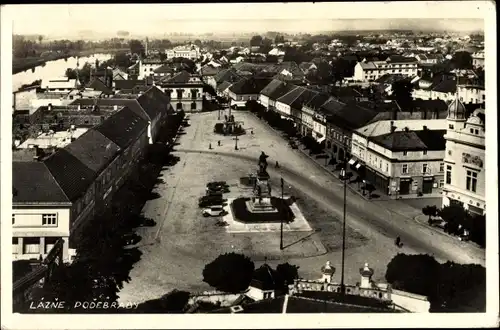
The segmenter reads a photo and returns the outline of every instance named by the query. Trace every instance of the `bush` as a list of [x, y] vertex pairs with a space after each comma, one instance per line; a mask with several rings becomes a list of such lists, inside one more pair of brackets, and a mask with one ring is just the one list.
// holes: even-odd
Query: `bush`
[[175, 290], [170, 293], [158, 299], [150, 300], [143, 303], [139, 304], [135, 312], [138, 313], [182, 313], [185, 309], [188, 303], [190, 296], [190, 292], [182, 291]]
[[222, 254], [213, 261], [205, 266], [203, 273], [203, 281], [217, 289], [225, 292], [236, 293], [241, 292], [247, 289], [252, 278], [255, 267], [253, 262], [248, 257], [232, 252], [230, 253]]
[[224, 134], [224, 124], [222, 123], [216, 123], [214, 127], [214, 132], [218, 134]]
[[429, 217], [429, 223], [431, 223], [432, 219], [432, 217], [434, 217], [438, 214], [439, 210], [438, 210], [437, 206], [433, 205], [428, 205], [423, 208], [422, 211], [423, 214]]

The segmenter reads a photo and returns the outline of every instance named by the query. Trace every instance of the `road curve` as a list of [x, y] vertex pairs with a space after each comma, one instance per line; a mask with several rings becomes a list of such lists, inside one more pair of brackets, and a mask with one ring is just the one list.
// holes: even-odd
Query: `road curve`
[[[374, 203], [365, 200], [358, 195], [348, 191], [348, 199], [346, 221], [350, 227], [373, 239], [393, 239], [399, 235], [406, 248], [418, 253], [426, 253], [432, 255], [438, 260], [443, 261], [451, 260], [460, 263], [476, 263], [485, 266], [484, 251], [470, 247], [464, 250], [457, 245], [453, 238], [436, 238], [428, 228], [398, 214], [392, 212]], [[279, 170], [269, 166], [268, 170], [272, 177], [282, 176], [284, 180], [311, 197], [331, 211], [338, 219], [342, 219], [343, 213], [343, 191], [340, 183], [326, 187], [281, 163]], [[180, 148], [172, 151], [176, 153], [215, 154], [224, 157], [240, 159], [252, 165], [257, 164], [258, 156], [247, 155], [234, 152], [223, 152], [211, 150], [188, 149]]]

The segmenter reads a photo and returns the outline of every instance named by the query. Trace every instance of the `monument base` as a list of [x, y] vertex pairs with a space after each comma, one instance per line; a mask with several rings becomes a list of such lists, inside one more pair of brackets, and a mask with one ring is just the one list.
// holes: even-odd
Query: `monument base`
[[277, 213], [278, 209], [271, 204], [271, 199], [268, 197], [263, 197], [259, 202], [259, 198], [255, 197], [250, 200], [246, 201], [246, 205], [249, 212], [254, 213]]

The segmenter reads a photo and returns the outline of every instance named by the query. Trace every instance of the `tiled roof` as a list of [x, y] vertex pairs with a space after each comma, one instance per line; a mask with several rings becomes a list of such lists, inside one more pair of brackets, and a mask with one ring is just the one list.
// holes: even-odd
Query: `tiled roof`
[[94, 172], [86, 166], [66, 149], [60, 149], [43, 161], [55, 179], [70, 201], [74, 201], [84, 194], [93, 182], [96, 176]]
[[132, 90], [135, 86], [140, 85], [145, 85], [145, 81], [143, 80], [115, 80], [115, 89], [120, 90]]
[[306, 106], [312, 109], [318, 109], [329, 100], [330, 96], [326, 94], [322, 93], [319, 93], [314, 96], [314, 97], [304, 104]]
[[139, 104], [146, 112], [151, 119], [156, 118], [160, 113], [167, 114], [170, 108], [170, 97], [168, 96], [156, 87], [154, 85], [136, 99]]
[[283, 82], [277, 79], [274, 79], [259, 93], [265, 96], [268, 96], [274, 91], [282, 85], [284, 84]]
[[205, 76], [210, 76], [215, 75], [222, 70], [220, 67], [214, 67], [210, 65], [206, 65], [201, 68], [201, 74]]
[[345, 104], [333, 98], [331, 98], [325, 102], [320, 108], [320, 112], [321, 111], [330, 116], [335, 114], [344, 108]]
[[372, 62], [359, 62], [360, 66], [364, 69], [375, 69], [378, 67]]
[[319, 94], [319, 92], [314, 91], [307, 89], [305, 89], [301, 95], [296, 99], [292, 102], [291, 107], [294, 109], [302, 109], [302, 106], [306, 103], [312, 100], [315, 96]]
[[445, 150], [445, 142], [444, 135], [447, 130], [421, 130], [419, 131], [399, 131], [369, 138], [370, 140], [392, 151], [406, 151], [429, 150]]
[[268, 96], [271, 100], [276, 100], [282, 96], [288, 93], [297, 87], [296, 85], [289, 83], [282, 83], [278, 88], [271, 92]]
[[191, 78], [191, 74], [188, 72], [184, 70], [176, 74], [170, 78], [164, 80], [163, 82], [167, 84], [183, 84], [188, 83], [190, 78]]
[[269, 84], [270, 80], [268, 79], [261, 79], [247, 78], [239, 81], [235, 83], [231, 86], [229, 88], [230, 91], [236, 94], [258, 94]]
[[390, 56], [387, 60], [387, 62], [398, 63], [404, 63], [413, 62], [417, 62], [417, 60], [413, 57], [406, 57], [398, 55], [392, 55], [394, 56]]
[[446, 79], [442, 81], [431, 87], [432, 90], [437, 92], [448, 93], [455, 93], [457, 89], [457, 84], [456, 80], [448, 79]]
[[30, 161], [28, 162], [13, 162], [12, 165], [13, 203], [66, 203], [70, 201], [63, 190], [47, 167], [44, 162]]
[[290, 105], [303, 93], [305, 89], [302, 87], [298, 86], [286, 94], [277, 99], [276, 101], [285, 104]]
[[105, 94], [109, 95], [113, 94], [113, 92], [111, 88], [110, 88], [103, 82], [98, 78], [94, 78], [92, 82], [88, 84], [88, 86], [86, 87], [90, 88], [94, 89], [94, 90], [103, 92]]
[[334, 122], [340, 126], [350, 129], [356, 129], [361, 127], [365, 125], [376, 116], [377, 113], [375, 111], [361, 107], [353, 102], [347, 104], [339, 110], [333, 114]]
[[111, 116], [102, 123], [93, 129], [97, 131], [123, 149], [125, 149], [132, 143], [136, 141], [138, 137], [148, 126], [148, 122], [140, 117], [128, 108], [126, 107]]
[[73, 101], [71, 104], [72, 105], [92, 106], [96, 101], [98, 106], [106, 106], [111, 107], [116, 106], [119, 108], [123, 107], [127, 107], [134, 112], [143, 118], [143, 119], [150, 120], [149, 116], [136, 99], [132, 98], [125, 98], [121, 95], [116, 95], [116, 97], [112, 98], [96, 99], [98, 100], [84, 98]]
[[232, 83], [230, 82], [224, 81], [217, 86], [217, 90], [220, 92], [223, 92], [224, 91], [232, 85]]
[[153, 71], [155, 73], [174, 73], [174, 70], [169, 64], [165, 64], [161, 66]]
[[220, 83], [224, 81], [235, 82], [241, 79], [241, 76], [236, 73], [234, 69], [230, 68], [231, 69], [226, 69], [219, 72], [214, 76], [215, 82]]
[[101, 173], [116, 156], [120, 149], [120, 147], [96, 130], [90, 129], [77, 139], [65, 147], [66, 150], [82, 162], [86, 166], [97, 174]]

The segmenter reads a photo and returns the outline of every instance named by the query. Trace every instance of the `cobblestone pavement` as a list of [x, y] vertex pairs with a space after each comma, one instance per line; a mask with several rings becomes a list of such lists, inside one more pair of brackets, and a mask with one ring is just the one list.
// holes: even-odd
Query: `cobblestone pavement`
[[[267, 258], [269, 264], [274, 265], [287, 261], [300, 266], [299, 273], [303, 278], [314, 278], [320, 276], [320, 268], [328, 259], [338, 269], [334, 280], [340, 280], [342, 210], [343, 206], [343, 194], [342, 183], [301, 152], [290, 148], [282, 137], [250, 113], [233, 111], [237, 121], [241, 120], [248, 133], [238, 138], [218, 136], [212, 132], [217, 119], [217, 112], [190, 115], [190, 126], [186, 128], [186, 134], [181, 136], [174, 153], [181, 158], [178, 164], [161, 172], [164, 183], [159, 183], [155, 189], [162, 197], [149, 201], [143, 208], [144, 215], [156, 219], [158, 226], [151, 228], [139, 228], [138, 233], [143, 237], [142, 258], [135, 266], [130, 275], [132, 279], [120, 293], [120, 301], [142, 301], [158, 297], [175, 288], [193, 291], [204, 290], [209, 287], [202, 281], [202, 271], [205, 264], [224, 252], [233, 251], [243, 252], [253, 258], [257, 266]], [[324, 215], [320, 219], [308, 219], [313, 228], [319, 231], [304, 239], [304, 233], [287, 233], [287, 241], [300, 243], [291, 246], [283, 252], [279, 252], [279, 233], [229, 234], [221, 227], [214, 226], [215, 220], [203, 218], [196, 204], [197, 198], [202, 195], [207, 181], [226, 180], [236, 192], [239, 178], [254, 170], [261, 150], [268, 154], [269, 172], [274, 181], [279, 181], [279, 177], [283, 177], [289, 190], [305, 197], [302, 202], [311, 205]], [[441, 235], [410, 218], [393, 212], [386, 206], [368, 201], [349, 189], [347, 193], [347, 212], [346, 221], [348, 228], [345, 273], [346, 281], [353, 283], [359, 281], [358, 269], [367, 261], [375, 270], [374, 280], [383, 280], [387, 263], [398, 253], [429, 253], [441, 261], [452, 260], [463, 263], [478, 263], [484, 265], [484, 251], [472, 246], [465, 246], [458, 240]], [[320, 245], [328, 247], [328, 253], [314, 256]], [[401, 249], [394, 245], [395, 236], [400, 236], [404, 245]], [[298, 202], [307, 219], [309, 210]], [[276, 161], [280, 163], [280, 168], [273, 168]], [[236, 142], [239, 150], [234, 149]]]

